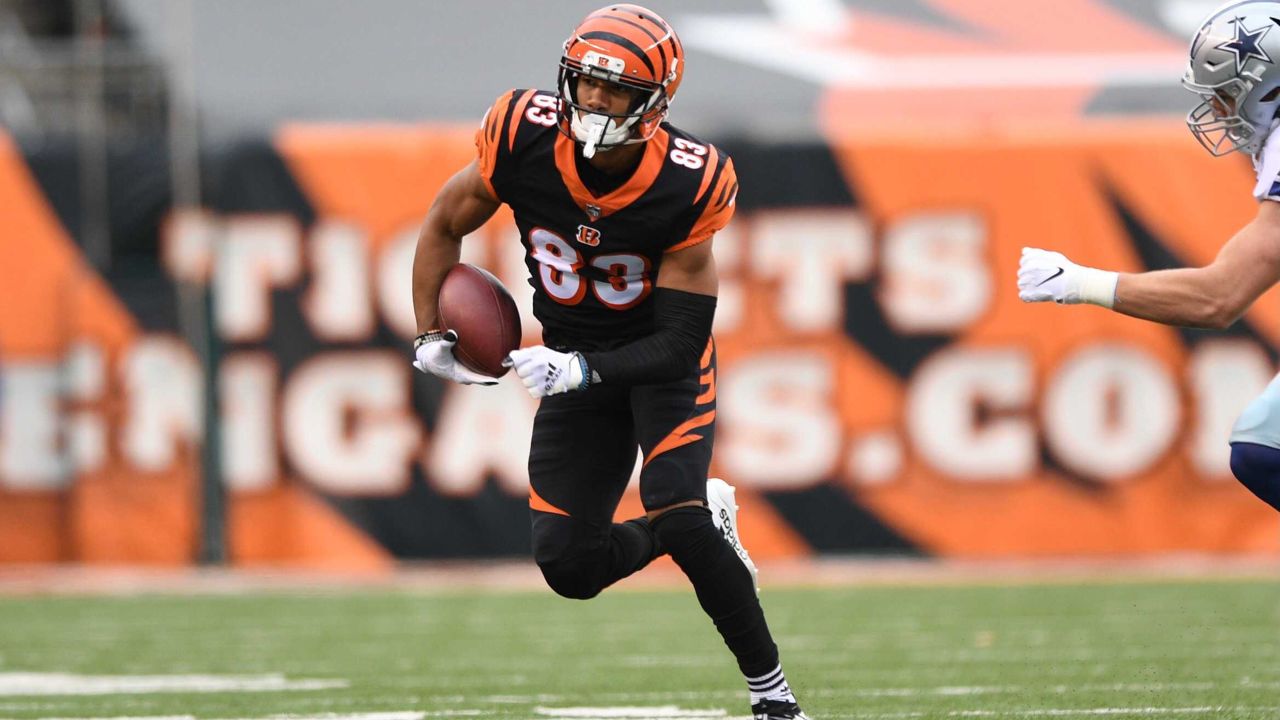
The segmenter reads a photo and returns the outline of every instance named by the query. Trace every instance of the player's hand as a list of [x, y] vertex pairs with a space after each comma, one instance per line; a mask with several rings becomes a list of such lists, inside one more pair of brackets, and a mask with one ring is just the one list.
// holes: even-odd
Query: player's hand
[[561, 352], [539, 345], [510, 352], [505, 363], [514, 369], [532, 397], [539, 398], [575, 390], [585, 389], [589, 384], [586, 372], [586, 364], [579, 352], [569, 353]]
[[1059, 303], [1070, 303], [1070, 277], [1078, 267], [1060, 253], [1033, 248], [1023, 247], [1017, 279], [1020, 299], [1026, 302], [1034, 302], [1053, 301]]
[[1117, 274], [1077, 265], [1060, 253], [1035, 248], [1023, 247], [1017, 279], [1020, 299], [1026, 302], [1038, 302], [1051, 301], [1061, 304], [1091, 303], [1110, 308], [1114, 302]]
[[462, 384], [497, 385], [497, 379], [468, 369], [456, 360], [452, 350], [459, 337], [453, 330], [442, 332], [434, 331], [419, 336], [415, 341], [415, 360], [413, 364], [419, 371]]

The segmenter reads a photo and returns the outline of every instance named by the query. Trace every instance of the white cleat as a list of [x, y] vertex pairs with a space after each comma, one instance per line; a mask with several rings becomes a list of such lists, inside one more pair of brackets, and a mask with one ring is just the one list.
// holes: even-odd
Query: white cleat
[[735, 500], [735, 488], [719, 478], [710, 478], [707, 482], [707, 493], [708, 505], [713, 517], [713, 523], [750, 572], [757, 595], [759, 595], [758, 570], [741, 541], [736, 522], [738, 506]]

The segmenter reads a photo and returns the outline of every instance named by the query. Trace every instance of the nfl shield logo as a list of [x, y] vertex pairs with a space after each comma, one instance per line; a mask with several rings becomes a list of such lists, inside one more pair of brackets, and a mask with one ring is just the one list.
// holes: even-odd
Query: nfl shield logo
[[601, 214], [601, 209], [599, 206], [592, 204], [587, 204], [586, 207], [586, 211], [589, 216], [594, 220], [598, 220]]

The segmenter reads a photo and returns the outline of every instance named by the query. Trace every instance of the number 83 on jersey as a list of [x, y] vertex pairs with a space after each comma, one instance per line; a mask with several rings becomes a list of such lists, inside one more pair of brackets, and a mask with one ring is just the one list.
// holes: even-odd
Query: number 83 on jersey
[[[589, 290], [604, 305], [615, 310], [625, 310], [641, 302], [651, 291], [650, 268], [649, 260], [637, 254], [615, 253], [597, 255], [588, 259], [560, 235], [544, 228], [536, 227], [529, 234], [532, 256], [538, 264], [538, 274], [541, 286], [550, 298], [563, 305], [576, 305], [582, 302]], [[588, 280], [579, 273], [585, 265], [597, 268], [607, 275], [607, 279]]]

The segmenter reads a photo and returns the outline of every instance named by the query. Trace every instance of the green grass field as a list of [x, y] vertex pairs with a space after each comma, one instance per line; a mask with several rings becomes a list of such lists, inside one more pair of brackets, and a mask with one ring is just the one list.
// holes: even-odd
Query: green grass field
[[[326, 592], [180, 596], [0, 598], [0, 718], [136, 717], [261, 718], [274, 716], [408, 720], [424, 717], [573, 718], [608, 717], [741, 717], [749, 715], [742, 682], [729, 654], [689, 592], [621, 590], [587, 602], [565, 601], [545, 592], [480, 593]], [[842, 718], [1280, 718], [1280, 584], [1262, 581], [1066, 585], [865, 587], [766, 590], [763, 599], [792, 684], [814, 720]]]

